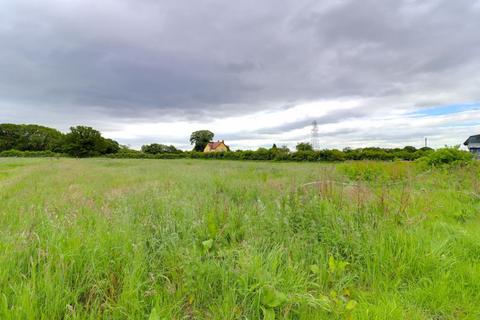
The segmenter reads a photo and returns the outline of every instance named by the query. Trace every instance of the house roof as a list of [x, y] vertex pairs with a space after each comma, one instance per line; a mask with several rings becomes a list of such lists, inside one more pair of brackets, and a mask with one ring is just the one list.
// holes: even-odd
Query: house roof
[[464, 145], [467, 145], [471, 143], [480, 143], [480, 134], [478, 135], [474, 135], [469, 137], [464, 143]]
[[208, 144], [210, 147], [210, 149], [215, 149], [221, 145], [225, 143], [224, 142], [223, 140], [221, 141], [213, 142], [209, 142]]

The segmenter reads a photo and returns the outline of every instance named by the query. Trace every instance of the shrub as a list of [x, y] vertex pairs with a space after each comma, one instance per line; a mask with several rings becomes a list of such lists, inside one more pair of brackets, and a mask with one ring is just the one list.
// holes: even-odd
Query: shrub
[[145, 158], [149, 158], [151, 155], [144, 153], [140, 151], [127, 148], [122, 148], [116, 153], [107, 155], [108, 158], [130, 158], [134, 159]]
[[306, 143], [302, 142], [303, 143], [298, 143], [296, 146], [296, 150], [299, 151], [313, 151], [313, 148], [311, 144], [310, 143]]
[[143, 145], [141, 149], [144, 153], [152, 154], [169, 153], [181, 153], [182, 151], [178, 149], [174, 146], [172, 145], [168, 145], [153, 143], [154, 144], [147, 145]]
[[473, 156], [470, 152], [464, 151], [459, 149], [459, 145], [454, 147], [445, 147], [429, 153], [425, 156], [419, 159], [419, 162], [424, 163], [429, 166], [435, 166], [451, 164], [457, 164], [461, 163], [463, 164], [471, 162], [473, 160]]
[[27, 151], [11, 150], [7, 150], [5, 151], [1, 151], [0, 153], [0, 157], [27, 157], [31, 158], [36, 157], [63, 157], [67, 155], [59, 153], [58, 153], [51, 151]]

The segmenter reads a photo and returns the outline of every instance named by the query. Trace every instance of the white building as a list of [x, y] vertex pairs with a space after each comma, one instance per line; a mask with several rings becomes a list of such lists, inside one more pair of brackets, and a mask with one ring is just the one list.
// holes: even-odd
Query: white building
[[480, 159], [480, 135], [473, 135], [475, 136], [470, 136], [464, 143], [465, 147], [466, 145], [472, 154], [473, 153], [476, 157]]

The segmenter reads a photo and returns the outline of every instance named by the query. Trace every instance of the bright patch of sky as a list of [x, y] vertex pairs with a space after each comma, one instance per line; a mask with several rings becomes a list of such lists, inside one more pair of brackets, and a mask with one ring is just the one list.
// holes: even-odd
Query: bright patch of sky
[[480, 102], [473, 102], [475, 103], [455, 104], [448, 105], [442, 106], [436, 106], [427, 108], [423, 108], [412, 113], [413, 115], [424, 116], [430, 116], [443, 115], [462, 112], [467, 111], [476, 111], [480, 112]]
[[[298, 105], [284, 110], [268, 112], [264, 111], [244, 116], [214, 119], [210, 122], [175, 122], [137, 123], [124, 125], [121, 129], [104, 132], [108, 137], [116, 139], [137, 149], [144, 143], [159, 142], [176, 145], [184, 149], [192, 148], [188, 142], [190, 132], [203, 129], [214, 131], [216, 139], [223, 139], [234, 149], [255, 149], [259, 147], [270, 147], [273, 143], [293, 148], [299, 142], [310, 142], [313, 119], [319, 122], [320, 144], [322, 148], [335, 148], [375, 146], [394, 147], [409, 145], [421, 148], [424, 144], [424, 138], [428, 137], [430, 147], [461, 144], [467, 136], [480, 132], [480, 114], [477, 103], [470, 103], [423, 108], [408, 112], [400, 112], [395, 109], [383, 109], [371, 110], [364, 114], [360, 112], [369, 102], [362, 100], [346, 100], [342, 101], [324, 101]], [[343, 114], [343, 117], [336, 119], [335, 117]], [[322, 119], [329, 120], [322, 124]], [[357, 115], [349, 118], [349, 114]], [[334, 116], [330, 120], [329, 115]]]

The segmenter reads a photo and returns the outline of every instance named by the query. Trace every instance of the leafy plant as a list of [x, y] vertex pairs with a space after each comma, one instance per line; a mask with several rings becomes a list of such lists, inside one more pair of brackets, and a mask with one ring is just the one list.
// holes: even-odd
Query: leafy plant
[[471, 162], [473, 159], [473, 155], [469, 152], [461, 150], [458, 145], [454, 147], [448, 147], [442, 148], [430, 153], [426, 156], [419, 159], [419, 163], [424, 163], [430, 166], [439, 166], [453, 164], [465, 164]]
[[208, 252], [212, 249], [213, 245], [213, 239], [209, 239], [204, 241], [203, 240], [202, 245], [203, 249], [206, 254]]

